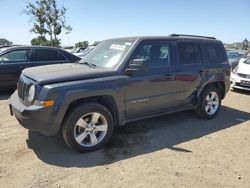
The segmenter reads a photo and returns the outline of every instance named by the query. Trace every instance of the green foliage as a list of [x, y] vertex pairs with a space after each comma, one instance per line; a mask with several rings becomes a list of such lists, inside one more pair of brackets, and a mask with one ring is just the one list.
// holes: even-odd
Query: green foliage
[[[32, 22], [33, 22], [33, 28], [29, 31], [38, 34], [38, 37], [34, 38], [31, 43], [34, 44], [38, 45], [42, 45], [46, 44], [52, 46], [59, 46], [60, 44], [60, 39], [58, 39], [58, 37], [64, 30], [66, 34], [68, 34], [72, 31], [72, 27], [66, 24], [66, 20], [65, 17], [66, 13], [66, 9], [67, 8], [63, 7], [58, 8], [58, 6], [56, 2], [56, 0], [37, 0], [33, 3], [34, 2], [27, 2], [26, 7], [24, 13], [30, 17]], [[46, 38], [49, 37], [49, 40]]]
[[31, 42], [32, 45], [37, 45], [46, 46], [50, 46], [50, 41], [49, 41], [44, 37], [39, 36], [37, 37], [32, 39]]
[[79, 47], [78, 48], [82, 47], [87, 48], [89, 44], [89, 42], [87, 41], [81, 41], [83, 42], [79, 42], [75, 44], [75, 47]]
[[7, 40], [8, 39], [0, 38], [0, 39], [0, 45], [11, 45], [13, 43]]
[[102, 42], [100, 41], [95, 41], [93, 44], [93, 46], [96, 46]]

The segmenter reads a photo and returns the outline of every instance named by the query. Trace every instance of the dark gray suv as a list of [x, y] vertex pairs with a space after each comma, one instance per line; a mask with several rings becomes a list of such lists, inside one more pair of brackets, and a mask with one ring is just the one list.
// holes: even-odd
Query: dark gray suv
[[55, 135], [61, 131], [67, 145], [74, 150], [81, 152], [93, 151], [104, 146], [111, 137], [115, 126], [120, 126], [133, 121], [188, 109], [194, 109], [199, 116], [208, 119], [215, 117], [220, 110], [222, 100], [230, 88], [230, 67], [224, 47], [222, 42], [212, 37], [173, 34], [166, 37], [136, 37], [112, 39], [104, 41], [78, 63], [54, 65], [25, 69], [19, 79], [18, 88], [9, 100], [10, 111], [17, 119], [21, 125], [28, 129], [40, 132], [46, 135]]

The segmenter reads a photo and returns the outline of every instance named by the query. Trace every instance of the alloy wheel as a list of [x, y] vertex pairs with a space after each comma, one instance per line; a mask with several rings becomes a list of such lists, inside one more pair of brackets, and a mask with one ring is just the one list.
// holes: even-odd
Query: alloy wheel
[[104, 138], [107, 132], [108, 128], [107, 121], [105, 117], [101, 114], [97, 112], [92, 112], [82, 116], [77, 122], [74, 128], [74, 137], [77, 143], [85, 147], [91, 147], [96, 145], [101, 142]]
[[205, 100], [205, 110], [207, 114], [212, 115], [218, 110], [219, 106], [219, 98], [217, 93], [213, 91], [211, 92], [209, 92], [206, 97]]

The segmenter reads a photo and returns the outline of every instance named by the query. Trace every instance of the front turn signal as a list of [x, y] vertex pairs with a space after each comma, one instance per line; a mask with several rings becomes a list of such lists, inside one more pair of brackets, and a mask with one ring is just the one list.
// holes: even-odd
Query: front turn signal
[[54, 106], [55, 102], [50, 100], [48, 101], [35, 101], [35, 103], [34, 104], [38, 106], [40, 106], [49, 107]]
[[46, 107], [49, 107], [54, 106], [54, 101], [41, 101], [42, 105]]

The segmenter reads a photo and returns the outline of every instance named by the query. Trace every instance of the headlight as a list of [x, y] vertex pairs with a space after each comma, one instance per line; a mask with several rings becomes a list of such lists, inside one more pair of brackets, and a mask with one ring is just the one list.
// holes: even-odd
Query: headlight
[[233, 73], [237, 75], [238, 67], [237, 65], [232, 71]]
[[32, 84], [29, 88], [28, 94], [28, 98], [27, 96], [29, 102], [32, 102], [34, 100], [35, 94], [35, 86], [33, 85]]

